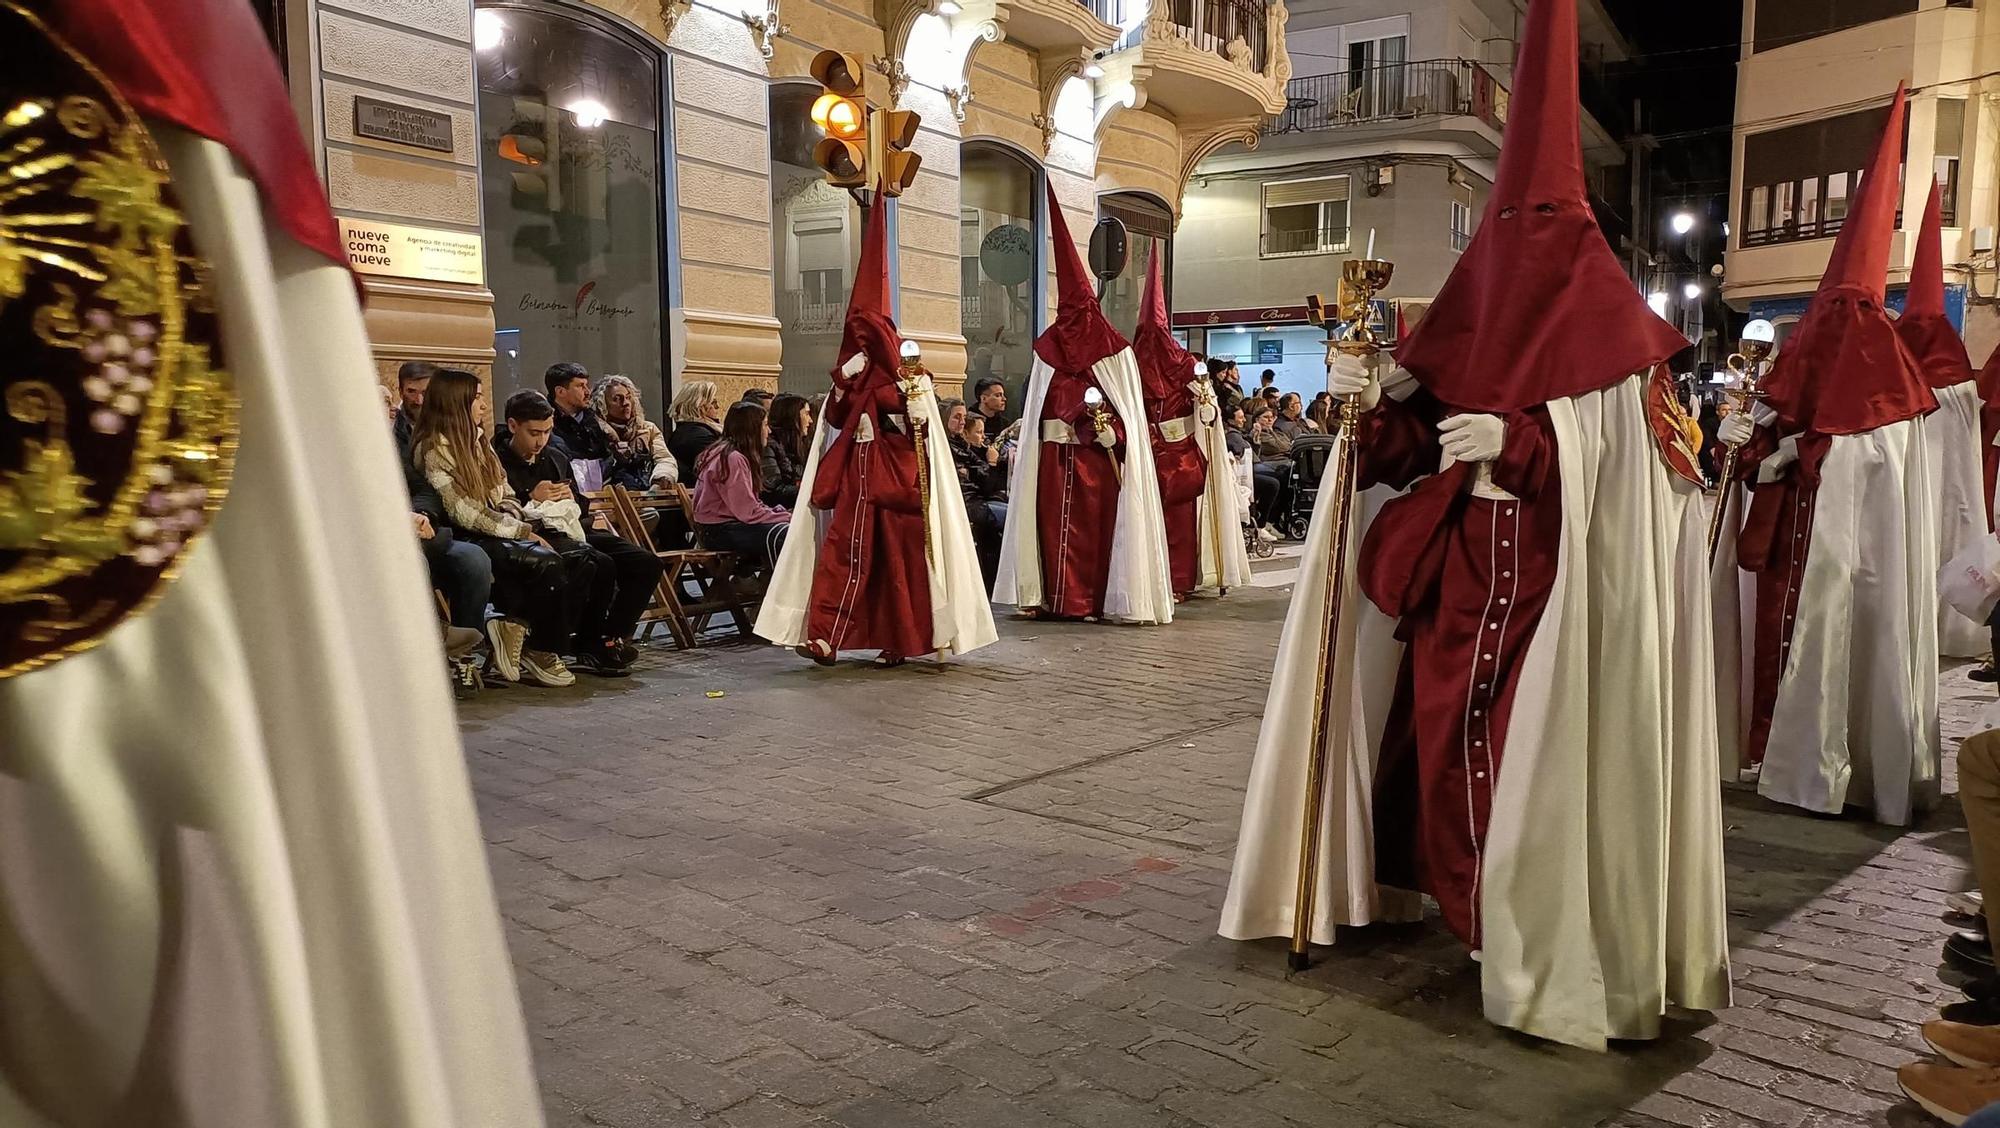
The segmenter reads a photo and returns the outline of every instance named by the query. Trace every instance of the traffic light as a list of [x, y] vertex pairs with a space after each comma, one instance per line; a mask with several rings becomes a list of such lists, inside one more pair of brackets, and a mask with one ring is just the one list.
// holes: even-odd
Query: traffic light
[[874, 134], [880, 146], [880, 166], [878, 170], [881, 192], [887, 197], [897, 197], [913, 183], [921, 164], [921, 155], [907, 150], [914, 140], [920, 125], [919, 115], [912, 111], [886, 110], [873, 114]]
[[867, 137], [868, 113], [865, 100], [863, 64], [857, 54], [828, 50], [817, 53], [810, 66], [810, 74], [824, 89], [810, 109], [812, 121], [827, 135], [814, 146], [814, 163], [824, 171], [831, 186], [851, 189], [868, 187]]
[[922, 162], [919, 154], [908, 151], [920, 128], [920, 116], [910, 111], [871, 108], [867, 105], [862, 59], [851, 53], [826, 50], [815, 55], [808, 72], [824, 88], [809, 110], [812, 121], [825, 135], [814, 147], [813, 158], [831, 186], [853, 190], [879, 189], [884, 196], [897, 197], [913, 183]]

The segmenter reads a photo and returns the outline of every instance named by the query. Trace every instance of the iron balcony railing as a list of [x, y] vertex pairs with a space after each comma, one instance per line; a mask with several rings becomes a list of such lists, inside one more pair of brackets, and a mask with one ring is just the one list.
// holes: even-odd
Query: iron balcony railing
[[1505, 126], [1508, 92], [1482, 65], [1465, 59], [1443, 59], [1377, 65], [1293, 79], [1287, 85], [1287, 108], [1267, 123], [1263, 132], [1274, 134], [1339, 129], [1368, 124], [1440, 116], [1471, 116], [1498, 130]]
[[[1176, 35], [1201, 50], [1232, 58], [1232, 46], [1240, 40], [1252, 71], [1264, 75], [1269, 63], [1269, 0], [1149, 0], [1154, 4], [1165, 5]], [[1150, 9], [1148, 0], [1085, 0], [1084, 4], [1104, 23], [1127, 29], [1113, 52], [1137, 45], [1145, 38]]]
[[778, 319], [786, 330], [797, 333], [816, 334], [839, 332], [845, 322], [846, 298], [838, 295], [830, 297], [808, 290], [787, 290], [778, 296]]

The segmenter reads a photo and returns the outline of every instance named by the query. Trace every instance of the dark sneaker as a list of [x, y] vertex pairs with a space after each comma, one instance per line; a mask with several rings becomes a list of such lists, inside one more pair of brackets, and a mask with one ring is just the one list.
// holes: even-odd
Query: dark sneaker
[[1947, 962], [1963, 970], [1979, 975], [1993, 975], [1996, 969], [1990, 941], [1984, 931], [1960, 931], [1949, 937], [1944, 946], [1944, 954]]
[[592, 647], [573, 656], [569, 664], [574, 671], [598, 677], [611, 678], [621, 678], [629, 676], [629, 668], [617, 660], [615, 648]]
[[2000, 1026], [2000, 1003], [1988, 997], [1987, 999], [1971, 999], [1947, 1005], [1940, 1010], [1940, 1017], [1945, 1021], [1965, 1026], [1976, 1026], [1985, 1027]]
[[617, 654], [620, 664], [628, 667], [634, 663], [639, 655], [639, 649], [628, 639], [616, 639]]
[[468, 700], [476, 696], [482, 685], [478, 661], [468, 658], [461, 658], [450, 662], [454, 697], [461, 701]]
[[1967, 676], [1971, 681], [1990, 684], [2000, 682], [2000, 668], [1996, 668], [1995, 663], [1989, 662], [1968, 671]]

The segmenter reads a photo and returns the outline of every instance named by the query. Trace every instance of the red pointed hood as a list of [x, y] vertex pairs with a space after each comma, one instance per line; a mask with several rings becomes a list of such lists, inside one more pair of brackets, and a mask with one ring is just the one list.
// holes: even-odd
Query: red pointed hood
[[1918, 365], [1884, 310], [1887, 270], [1899, 194], [1906, 95], [1899, 85], [1875, 156], [1835, 242], [1827, 271], [1807, 311], [1779, 355], [1765, 386], [1771, 405], [1788, 431], [1802, 430], [1831, 435], [1860, 433], [1928, 413], [1937, 403]]
[[1993, 354], [1976, 375], [1978, 393], [1983, 404], [1989, 409], [2000, 410], [2000, 347], [1996, 347]]
[[864, 219], [863, 246], [847, 309], [839, 359], [843, 367], [855, 354], [866, 352], [869, 368], [878, 377], [896, 378], [900, 364], [900, 335], [890, 315], [885, 222], [880, 202], [867, 209]]
[[1058, 291], [1057, 311], [1051, 326], [1035, 341], [1035, 350], [1042, 360], [1060, 373], [1086, 373], [1093, 365], [1130, 347], [1102, 315], [1094, 283], [1071, 237], [1060, 205], [1051, 187], [1046, 191]]
[[1151, 255], [1139, 320], [1132, 343], [1149, 409], [1177, 398], [1194, 378], [1195, 359], [1172, 335], [1162, 276], [1162, 254]]
[[1904, 311], [1894, 327], [1932, 389], [1948, 388], [1975, 378], [1964, 342], [1946, 314], [1941, 225], [1941, 193], [1934, 181], [1916, 248]]
[[1463, 409], [1502, 413], [1606, 388], [1673, 355], [1689, 344], [1683, 335], [1652, 312], [1605, 241], [1589, 205], [1580, 142], [1576, 0], [1531, 0], [1521, 43], [1494, 189], [1476, 235], [1406, 345], [1397, 351], [1397, 361], [1446, 404]]

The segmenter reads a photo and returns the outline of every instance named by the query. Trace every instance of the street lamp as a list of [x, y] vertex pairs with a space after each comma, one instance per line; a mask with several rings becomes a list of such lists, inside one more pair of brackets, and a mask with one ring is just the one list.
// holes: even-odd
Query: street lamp
[[1683, 295], [1689, 302], [1698, 301], [1702, 296], [1704, 288], [1697, 282], [1690, 281], [1683, 287]]
[[1671, 220], [1671, 227], [1675, 234], [1684, 236], [1690, 233], [1696, 225], [1696, 219], [1692, 213], [1683, 210], [1674, 214]]
[[1655, 291], [1648, 296], [1647, 300], [1648, 304], [1655, 314], [1663, 319], [1667, 317], [1670, 295], [1664, 291]]

